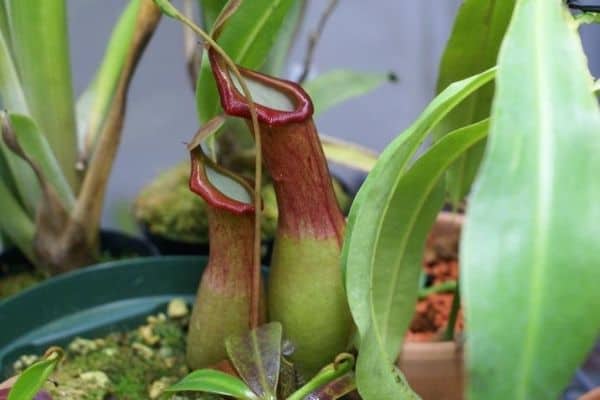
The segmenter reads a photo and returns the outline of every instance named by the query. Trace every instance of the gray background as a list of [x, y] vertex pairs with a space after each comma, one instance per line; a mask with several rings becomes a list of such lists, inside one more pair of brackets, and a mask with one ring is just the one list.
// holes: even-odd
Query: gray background
[[[394, 71], [400, 80], [397, 84], [388, 84], [368, 95], [348, 102], [330, 111], [317, 120], [320, 132], [361, 143], [380, 151], [415, 118], [433, 96], [439, 60], [461, 0], [341, 0], [327, 27], [316, 52], [314, 69], [319, 73], [339, 68], [378, 72]], [[173, 20], [163, 19], [139, 67], [132, 85], [123, 139], [110, 182], [104, 220], [105, 225], [126, 227], [130, 201], [158, 172], [184, 159], [186, 154], [183, 142], [189, 139], [197, 127], [193, 96], [184, 67], [181, 26]], [[91, 78], [101, 58], [105, 43], [125, 1], [121, 0], [71, 0], [69, 6], [75, 94], [81, 93]], [[327, 0], [313, 0], [309, 2], [308, 14], [299, 39], [292, 52], [290, 70], [303, 60], [308, 32], [313, 30]], [[585, 27], [583, 36], [590, 54], [596, 54], [594, 37], [598, 37], [600, 27]], [[591, 68], [598, 75], [600, 60], [591, 56]], [[358, 179], [351, 171], [341, 171], [350, 179]]]

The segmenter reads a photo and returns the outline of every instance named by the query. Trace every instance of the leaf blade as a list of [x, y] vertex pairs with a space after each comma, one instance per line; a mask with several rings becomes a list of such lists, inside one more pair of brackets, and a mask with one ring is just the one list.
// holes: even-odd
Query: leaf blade
[[238, 399], [249, 400], [260, 400], [250, 389], [247, 385], [238, 378], [216, 370], [203, 369], [195, 371], [186, 376], [181, 381], [170, 387], [166, 391], [170, 392], [185, 391], [195, 391], [204, 392], [234, 397]]
[[303, 85], [313, 101], [316, 115], [322, 114], [337, 105], [350, 99], [364, 95], [378, 88], [389, 81], [389, 75], [385, 74], [369, 73], [346, 70], [334, 70], [321, 75], [307, 82]]
[[[468, 393], [471, 398], [506, 399], [556, 398], [567, 384], [572, 374], [596, 339], [600, 322], [599, 315], [587, 311], [600, 307], [596, 284], [600, 278], [599, 259], [596, 251], [600, 210], [597, 200], [600, 190], [598, 182], [600, 114], [582, 48], [571, 18], [560, 1], [519, 0], [499, 58], [496, 94], [486, 155], [472, 193], [461, 246], [462, 288], [469, 331], [467, 346], [469, 377]], [[577, 325], [576, 335], [570, 330]], [[495, 301], [480, 301], [491, 297]]]
[[66, 2], [62, 0], [51, 1], [39, 0], [25, 1], [17, 0], [8, 0], [11, 31], [16, 62], [31, 116], [36, 122], [46, 137], [70, 184], [74, 189], [77, 185], [77, 177], [75, 171], [75, 165], [77, 157], [77, 138], [70, 64]]
[[[390, 175], [382, 174], [379, 179], [391, 178], [378, 183], [386, 188], [370, 192], [370, 202], [364, 204], [356, 222], [368, 236], [362, 236], [362, 232], [353, 234], [348, 262], [353, 264], [353, 269], [362, 268], [366, 270], [357, 275], [362, 277], [366, 275], [370, 289], [365, 302], [369, 303], [369, 327], [362, 337], [357, 368], [357, 385], [362, 396], [366, 399], [391, 398], [394, 393], [405, 392], [408, 397], [411, 391], [395, 373], [390, 373], [392, 365], [399, 351], [402, 339], [412, 319], [418, 292], [422, 258], [426, 237], [443, 203], [442, 176], [449, 166], [466, 151], [486, 136], [488, 127], [487, 120], [453, 132], [441, 140], [415, 162], [406, 173], [395, 175], [394, 158], [386, 161], [391, 168]], [[352, 280], [355, 271], [348, 270], [348, 297], [357, 286]], [[370, 264], [361, 264], [356, 254], [366, 254]], [[382, 204], [376, 197], [386, 198]], [[362, 295], [363, 291], [360, 286], [357, 291]]]
[[14, 383], [8, 395], [8, 400], [26, 400], [33, 399], [61, 360], [62, 358], [62, 350], [50, 352], [44, 359], [35, 363], [20, 374]]
[[[409, 166], [417, 150], [428, 134], [445, 115], [466, 97], [495, 77], [495, 69], [491, 69], [482, 73], [454, 84], [450, 86], [434, 99], [412, 126], [391, 143], [380, 156], [378, 162], [370, 173], [354, 201], [349, 215], [344, 245], [342, 251], [342, 266], [345, 276], [346, 287], [353, 287], [352, 295], [348, 295], [352, 313], [355, 322], [361, 335], [367, 331], [370, 323], [368, 305], [364, 300], [368, 295], [369, 289], [366, 276], [362, 276], [358, 271], [367, 272], [367, 268], [355, 269], [353, 277], [346, 273], [350, 264], [369, 265], [368, 257], [365, 253], [357, 252], [351, 257], [356, 257], [355, 261], [349, 262], [354, 233], [358, 231], [361, 235], [367, 230], [355, 229], [363, 205], [367, 200], [371, 201], [371, 187], [381, 190], [385, 190], [377, 182], [391, 180], [405, 172]], [[386, 198], [379, 198], [383, 203]]]
[[275, 399], [278, 381], [281, 356], [282, 328], [281, 323], [272, 323], [263, 325], [245, 335], [236, 336], [232, 336], [226, 339], [225, 344], [227, 352], [231, 361], [242, 378], [252, 390], [257, 395], [262, 399]]
[[[490, 68], [496, 64], [497, 55], [514, 7], [515, 0], [465, 0], [460, 8], [452, 32], [441, 61], [437, 87], [438, 93], [452, 83]], [[437, 132], [440, 136], [459, 128], [479, 121], [489, 116], [494, 90], [494, 85], [490, 83], [468, 98], [443, 120]], [[450, 169], [447, 178], [450, 200], [457, 205], [469, 191], [484, 152], [484, 142], [473, 148]], [[473, 26], [478, 26], [477, 35], [473, 35]]]

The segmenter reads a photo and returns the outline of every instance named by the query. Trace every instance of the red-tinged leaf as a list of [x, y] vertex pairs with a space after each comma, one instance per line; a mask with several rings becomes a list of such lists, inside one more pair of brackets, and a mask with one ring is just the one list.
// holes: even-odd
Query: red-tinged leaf
[[236, 369], [242, 378], [254, 392], [262, 399], [276, 399], [276, 390], [278, 382], [281, 356], [282, 328], [281, 324], [277, 323], [271, 323], [259, 327], [245, 335], [238, 335], [227, 338], [226, 343], [226, 348], [229, 356]]

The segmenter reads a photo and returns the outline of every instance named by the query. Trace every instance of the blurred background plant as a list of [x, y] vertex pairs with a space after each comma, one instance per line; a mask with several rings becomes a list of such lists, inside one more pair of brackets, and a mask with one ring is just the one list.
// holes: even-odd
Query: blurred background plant
[[137, 64], [160, 19], [160, 14], [151, 0], [133, 0], [127, 3], [106, 46], [104, 57], [92, 81], [76, 102], [73, 91], [68, 29], [67, 4], [65, 0], [34, 1], [2, 0], [0, 4], [0, 102], [3, 139], [0, 144], [0, 231], [5, 242], [18, 248], [29, 261], [45, 274], [56, 274], [94, 262], [99, 256], [99, 231], [107, 183], [120, 140], [124, 119], [129, 85]]

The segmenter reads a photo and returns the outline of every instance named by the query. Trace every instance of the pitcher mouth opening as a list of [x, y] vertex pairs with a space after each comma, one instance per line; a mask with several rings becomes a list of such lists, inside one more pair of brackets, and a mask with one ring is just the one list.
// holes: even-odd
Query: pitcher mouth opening
[[[311, 99], [301, 86], [293, 82], [274, 78], [242, 67], [238, 67], [241, 74], [245, 79], [254, 101], [259, 121], [269, 125], [282, 125], [303, 122], [312, 118], [314, 108]], [[226, 65], [224, 61], [212, 48], [208, 53], [220, 96], [223, 109], [229, 115], [250, 119], [251, 115], [247, 100], [243, 93], [240, 83], [233, 73]]]

